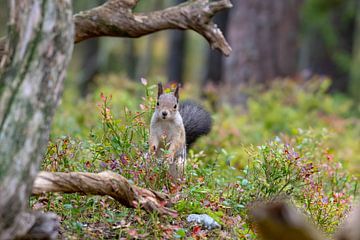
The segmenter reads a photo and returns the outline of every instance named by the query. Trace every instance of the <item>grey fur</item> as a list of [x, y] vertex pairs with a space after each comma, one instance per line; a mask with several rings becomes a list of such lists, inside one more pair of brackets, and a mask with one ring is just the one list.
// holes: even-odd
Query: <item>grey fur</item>
[[179, 112], [182, 117], [186, 135], [186, 143], [189, 148], [200, 136], [208, 134], [210, 132], [212, 125], [212, 120], [210, 115], [203, 107], [196, 103], [192, 101], [187, 100], [187, 101], [180, 102], [179, 107]]

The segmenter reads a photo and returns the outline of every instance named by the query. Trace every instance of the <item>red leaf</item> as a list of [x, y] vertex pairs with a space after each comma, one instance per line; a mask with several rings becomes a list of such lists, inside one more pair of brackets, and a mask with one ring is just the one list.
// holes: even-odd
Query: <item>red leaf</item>
[[192, 235], [193, 237], [197, 236], [200, 232], [201, 230], [201, 226], [196, 225], [196, 226], [193, 227], [192, 231]]

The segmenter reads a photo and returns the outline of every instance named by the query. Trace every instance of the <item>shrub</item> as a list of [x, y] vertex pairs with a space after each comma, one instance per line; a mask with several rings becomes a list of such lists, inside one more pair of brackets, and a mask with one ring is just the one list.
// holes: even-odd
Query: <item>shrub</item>
[[332, 233], [337, 227], [351, 207], [352, 202], [357, 190], [357, 182], [356, 178], [351, 176], [343, 167], [340, 161], [335, 160], [331, 150], [326, 146], [327, 133], [325, 130], [317, 131], [312, 130], [304, 131], [299, 129], [297, 135], [291, 138], [283, 136], [282, 138], [277, 137], [272, 141], [249, 151], [250, 156], [248, 164], [240, 177], [239, 186], [240, 195], [239, 200], [243, 205], [262, 199], [277, 199], [285, 196], [291, 199], [295, 205], [301, 209], [320, 227], [328, 233]]
[[[96, 172], [104, 170], [111, 170], [121, 174], [138, 185], [169, 193], [176, 203], [174, 207], [179, 211], [179, 218], [175, 219], [159, 218], [154, 215], [148, 215], [141, 211], [122, 208], [109, 198], [51, 194], [34, 200], [34, 206], [56, 211], [62, 218], [63, 223], [75, 233], [85, 239], [87, 225], [95, 226], [100, 222], [106, 222], [104, 228], [116, 227], [111, 236], [127, 236], [124, 229], [118, 227], [119, 222], [129, 221], [129, 231], [137, 230], [150, 236], [169, 238], [177, 236], [198, 237], [198, 228], [192, 228], [184, 220], [189, 213], [206, 213], [218, 221], [223, 227], [221, 231], [200, 231], [202, 237], [253, 239], [257, 237], [245, 221], [247, 213], [246, 206], [259, 199], [272, 199], [285, 196], [301, 209], [320, 227], [328, 233], [332, 232], [350, 209], [357, 191], [356, 180], [348, 171], [357, 172], [354, 166], [360, 155], [358, 144], [360, 138], [357, 114], [351, 111], [351, 103], [348, 99], [330, 95], [326, 93], [328, 82], [315, 80], [300, 86], [290, 81], [277, 82], [267, 91], [249, 90], [249, 101], [246, 109], [241, 109], [225, 106], [213, 114], [214, 122], [211, 134], [203, 138], [189, 151], [186, 172], [186, 180], [177, 186], [170, 184], [166, 167], [148, 155], [148, 145], [147, 140], [150, 120], [155, 104], [155, 85], [127, 83], [123, 86], [128, 90], [119, 90], [109, 87], [102, 87], [96, 95], [76, 104], [65, 96], [64, 104], [55, 119], [52, 135], [42, 169], [49, 171], [85, 171]], [[68, 138], [64, 129], [69, 129]]]

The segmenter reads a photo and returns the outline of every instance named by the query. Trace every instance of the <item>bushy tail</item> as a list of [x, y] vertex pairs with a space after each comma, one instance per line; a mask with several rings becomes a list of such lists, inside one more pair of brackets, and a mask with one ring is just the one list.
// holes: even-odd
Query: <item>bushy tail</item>
[[203, 107], [192, 101], [185, 101], [180, 103], [179, 110], [182, 117], [185, 129], [186, 135], [186, 143], [189, 148], [200, 136], [208, 134], [210, 132], [212, 124], [212, 120], [210, 115]]

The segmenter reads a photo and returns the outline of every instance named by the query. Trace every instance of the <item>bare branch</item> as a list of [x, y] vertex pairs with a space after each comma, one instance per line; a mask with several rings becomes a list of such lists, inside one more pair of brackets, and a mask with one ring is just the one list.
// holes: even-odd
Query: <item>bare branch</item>
[[[137, 1], [113, 0], [107, 2], [99, 7], [95, 8], [75, 14], [74, 19], [76, 31], [75, 43], [94, 37], [107, 36], [128, 37], [135, 38], [158, 31], [168, 29], [191, 29], [197, 32], [206, 38], [212, 48], [218, 49], [225, 55], [230, 55], [231, 48], [225, 39], [221, 31], [215, 24], [211, 22], [211, 18], [219, 11], [232, 7], [230, 0], [221, 0], [214, 2], [210, 2], [207, 0], [197, 0], [188, 2], [172, 7], [163, 10], [146, 13], [133, 13], [132, 8]], [[131, 2], [132, 4], [125, 5], [124, 2]]]
[[112, 197], [123, 205], [127, 207], [135, 208], [139, 206], [149, 212], [156, 212], [163, 214], [174, 216], [177, 215], [176, 211], [170, 209], [164, 206], [169, 205], [170, 201], [169, 197], [165, 194], [138, 187], [132, 184], [125, 178], [115, 173], [108, 171], [104, 172], [98, 173], [88, 173], [74, 172], [68, 173], [54, 172], [40, 172], [35, 180], [32, 193], [36, 195], [46, 192], [76, 193], [98, 195], [107, 195]]
[[[209, 0], [195, 0], [162, 10], [146, 13], [133, 13], [132, 10], [140, 0], [109, 0], [104, 4], [95, 8], [77, 13], [73, 17], [75, 25], [75, 37], [74, 42], [77, 43], [90, 38], [104, 36], [123, 37], [136, 38], [159, 31], [167, 29], [179, 29], [183, 30], [190, 29], [196, 31], [205, 38], [213, 49], [217, 49], [227, 56], [231, 53], [231, 48], [224, 37], [220, 29], [211, 20], [216, 13], [225, 9], [233, 7], [230, 0], [220, 0], [213, 2], [209, 2]], [[5, 38], [0, 38], [0, 63], [3, 56], [7, 56], [4, 51], [5, 43]]]

